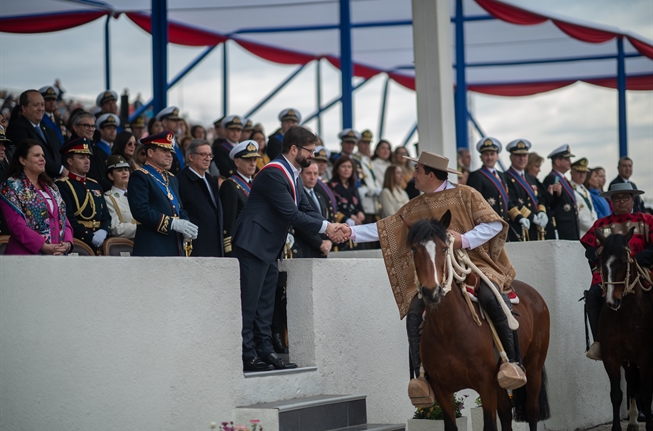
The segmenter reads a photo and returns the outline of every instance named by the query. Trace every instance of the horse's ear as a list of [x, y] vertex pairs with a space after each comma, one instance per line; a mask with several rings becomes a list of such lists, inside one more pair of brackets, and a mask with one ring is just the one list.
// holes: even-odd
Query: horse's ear
[[634, 235], [635, 227], [633, 226], [627, 233], [625, 236], [625, 238], [626, 244], [628, 244], [633, 236]]
[[445, 227], [445, 229], [449, 227], [451, 220], [451, 211], [449, 210], [447, 210], [444, 215], [440, 218], [439, 222]]
[[410, 229], [414, 223], [414, 222], [406, 218], [405, 218], [401, 215], [399, 215], [405, 225]]
[[595, 228], [594, 232], [597, 239], [598, 239], [601, 244], [604, 244], [606, 239], [603, 233], [599, 228]]

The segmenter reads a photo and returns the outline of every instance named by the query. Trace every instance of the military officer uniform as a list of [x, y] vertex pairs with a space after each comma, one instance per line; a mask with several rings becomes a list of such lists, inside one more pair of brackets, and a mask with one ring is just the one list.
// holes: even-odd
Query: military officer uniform
[[[354, 168], [357, 173], [360, 169], [360, 163], [353, 158], [353, 148], [358, 142], [361, 138], [361, 134], [353, 129], [348, 128], [340, 132], [338, 136], [341, 141], [341, 148], [345, 145], [352, 145], [352, 151], [350, 157], [358, 166]], [[329, 161], [334, 165], [336, 161], [343, 153], [342, 151], [337, 153], [331, 153]], [[358, 174], [357, 177], [361, 177]]]
[[[237, 169], [232, 157], [230, 159], [230, 153], [238, 143], [236, 142], [231, 142], [227, 138], [214, 141], [212, 148], [214, 156], [214, 162], [219, 171], [222, 176], [228, 177], [236, 174]], [[241, 117], [236, 115], [232, 115], [224, 118], [221, 123], [223, 129], [238, 129], [242, 130], [243, 126]]]
[[[128, 186], [128, 198], [130, 209], [134, 218], [139, 222], [134, 240], [133, 256], [183, 256], [183, 235], [175, 227], [175, 220], [189, 221], [188, 213], [182, 208], [179, 195], [177, 178], [168, 171], [159, 169], [147, 163], [142, 168], [138, 168], [131, 174]], [[143, 144], [148, 148], [158, 146], [174, 153], [173, 140], [173, 132], [165, 131], [158, 134], [151, 135], [143, 139]]]
[[330, 161], [331, 152], [323, 146], [316, 146], [314, 156], [314, 160], [317, 162], [319, 171], [325, 169], [324, 173], [319, 177], [322, 182], [327, 182], [331, 180], [332, 174], [332, 165]]
[[[185, 156], [174, 136], [179, 131], [175, 130], [173, 132], [173, 140], [172, 144], [173, 150], [173, 160], [172, 165], [169, 171], [170, 173], [177, 174], [185, 167]], [[161, 121], [166, 119], [176, 121], [183, 119], [179, 116], [180, 111], [178, 107], [174, 106], [170, 106], [161, 110], [156, 116], [157, 121]]]
[[143, 116], [137, 116], [128, 126], [126, 123], [125, 127], [131, 130], [134, 135], [136, 139], [137, 144], [141, 143], [141, 138], [144, 132], [145, 126], [145, 120]]
[[[101, 230], [106, 231], [105, 238], [110, 232], [110, 216], [103, 195], [103, 191], [98, 182], [91, 178], [70, 171], [68, 177], [57, 180], [59, 189], [66, 206], [66, 214], [73, 230], [74, 237], [83, 241], [90, 247], [97, 252], [100, 248], [93, 245], [93, 238], [95, 233]], [[60, 151], [64, 158], [69, 154], [84, 154], [91, 155], [89, 141], [85, 138], [78, 138], [64, 145]]]
[[[283, 132], [281, 127], [268, 137], [268, 141], [266, 147], [266, 154], [269, 156], [270, 160], [274, 160], [281, 152], [282, 148]], [[298, 110], [292, 108], [288, 108], [281, 111], [278, 116], [279, 121], [282, 123], [286, 120], [293, 120], [297, 122], [297, 124], [301, 123], [302, 116]]]
[[[60, 144], [63, 144], [67, 133], [64, 121], [59, 116], [55, 115], [55, 111], [49, 112], [46, 111], [41, 121], [44, 126], [54, 131], [59, 139]], [[44, 86], [38, 90], [39, 92], [46, 101], [56, 101], [59, 95], [59, 89], [54, 86]]]
[[[546, 207], [540, 200], [544, 203], [544, 198], [540, 196], [536, 179], [524, 171], [517, 170], [513, 165], [504, 174], [507, 184], [509, 200], [509, 241], [532, 241], [545, 239], [547, 222]], [[506, 150], [512, 154], [528, 154], [531, 147], [530, 141], [523, 139], [518, 139], [511, 142], [506, 146]], [[525, 229], [521, 222], [522, 217], [528, 219], [530, 224], [529, 229]], [[528, 233], [524, 237], [524, 232]]]
[[[581, 239], [598, 218], [594, 208], [589, 190], [583, 184], [579, 184], [574, 181], [572, 176], [570, 183], [574, 191], [578, 210], [579, 232]], [[588, 159], [583, 157], [571, 164], [571, 170], [580, 173], [589, 173]]]
[[[579, 240], [580, 236], [578, 220], [578, 209], [574, 191], [570, 183], [562, 173], [552, 170], [542, 183], [545, 190], [551, 185], [559, 182], [562, 186], [562, 191], [560, 195], [547, 193], [548, 206], [551, 212], [549, 217], [552, 221], [547, 228], [547, 239], [556, 239], [555, 231], [557, 231], [559, 239], [575, 240]], [[575, 157], [571, 152], [569, 145], [564, 144], [551, 152], [547, 157], [553, 159], [559, 157], [569, 158], [570, 157]]]
[[[223, 211], [224, 231], [224, 246], [225, 256], [231, 256], [232, 248], [232, 237], [237, 218], [244, 207], [249, 197], [252, 179], [237, 171], [224, 181], [220, 188], [220, 199], [222, 203]], [[235, 146], [230, 152], [229, 156], [232, 161], [236, 158], [260, 158], [258, 151], [258, 145], [253, 141], [244, 141]]]
[[[479, 169], [470, 173], [467, 181], [467, 185], [474, 188], [481, 193], [488, 203], [495, 211], [501, 217], [507, 222], [510, 220], [508, 215], [509, 201], [505, 178], [503, 173], [497, 171], [494, 167], [490, 168], [484, 166]], [[495, 151], [500, 154], [503, 145], [495, 138], [487, 137], [482, 139], [475, 145], [480, 154], [487, 151]]]
[[[111, 234], [116, 237], [120, 237], [133, 239], [136, 232], [136, 222], [132, 216], [126, 191], [112, 186], [111, 189], [104, 193], [106, 203], [111, 219]], [[126, 167], [130, 168], [129, 163], [120, 155], [111, 155], [107, 161], [107, 175], [114, 169]]]

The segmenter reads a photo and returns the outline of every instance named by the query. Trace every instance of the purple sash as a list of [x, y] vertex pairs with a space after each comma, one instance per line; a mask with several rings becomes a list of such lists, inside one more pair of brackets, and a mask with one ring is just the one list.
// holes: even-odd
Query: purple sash
[[499, 180], [491, 171], [484, 167], [480, 168], [480, 172], [490, 179], [495, 186], [499, 192], [507, 208], [508, 202], [508, 196], [503, 184]]
[[530, 185], [520, 174], [511, 167], [507, 172], [509, 174], [513, 177], [528, 194], [532, 201], [535, 207], [539, 203], [536, 197]]

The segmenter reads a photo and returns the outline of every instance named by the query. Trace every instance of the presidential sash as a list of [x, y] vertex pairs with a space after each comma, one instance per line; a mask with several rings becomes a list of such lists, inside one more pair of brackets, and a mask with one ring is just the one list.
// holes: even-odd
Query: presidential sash
[[262, 171], [269, 168], [276, 169], [280, 170], [286, 178], [290, 186], [291, 193], [296, 206], [298, 206], [299, 202], [299, 196], [292, 171], [288, 163], [285, 158], [280, 157], [269, 163], [262, 168], [257, 176], [257, 180]]

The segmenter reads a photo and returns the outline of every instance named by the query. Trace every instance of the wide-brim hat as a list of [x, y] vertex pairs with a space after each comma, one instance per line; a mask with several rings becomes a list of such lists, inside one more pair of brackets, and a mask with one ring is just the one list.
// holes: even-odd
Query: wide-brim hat
[[418, 159], [412, 158], [407, 156], [403, 156], [404, 158], [429, 167], [433, 169], [459, 175], [463, 175], [458, 171], [448, 167], [449, 159], [443, 156], [434, 153], [423, 151], [420, 154]]
[[634, 195], [640, 195], [646, 193], [641, 190], [635, 189], [631, 182], [627, 183], [616, 183], [611, 185], [609, 190], [600, 194], [601, 197], [608, 198], [615, 194], [621, 194], [626, 193]]

